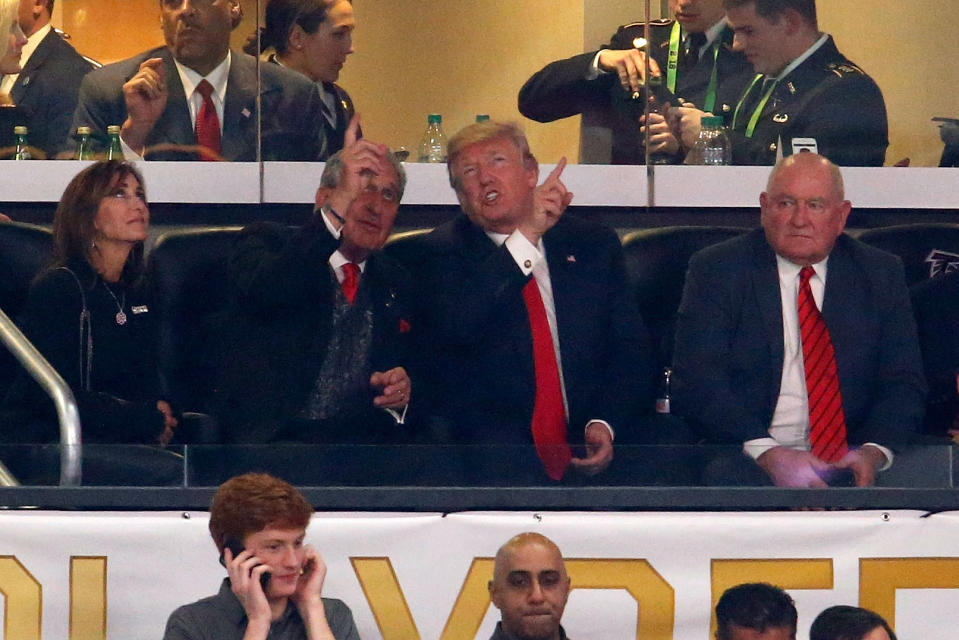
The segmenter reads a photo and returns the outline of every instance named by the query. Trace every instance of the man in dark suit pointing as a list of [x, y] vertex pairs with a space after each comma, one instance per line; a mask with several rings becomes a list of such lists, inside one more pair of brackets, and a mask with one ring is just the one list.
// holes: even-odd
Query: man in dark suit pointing
[[709, 442], [742, 445], [747, 459], [736, 459], [716, 482], [770, 482], [780, 486], [824, 486], [838, 470], [850, 470], [858, 486], [873, 485], [876, 473], [893, 463], [892, 446], [904, 442], [922, 419], [925, 388], [915, 328], [901, 262], [896, 257], [863, 244], [842, 233], [852, 205], [845, 198], [840, 169], [821, 156], [805, 152], [783, 159], [771, 173], [766, 191], [760, 196], [762, 229], [706, 249], [691, 258], [677, 323], [673, 396], [673, 409], [692, 423]]
[[[522, 132], [514, 125], [486, 122], [464, 128], [449, 141], [449, 177], [465, 215], [435, 229], [426, 239], [426, 255], [417, 284], [425, 292], [426, 335], [432, 351], [432, 386], [430, 396], [436, 414], [449, 425], [457, 443], [511, 445], [534, 444], [541, 464], [503, 461], [508, 470], [528, 469], [559, 481], [569, 465], [589, 475], [606, 469], [613, 455], [613, 428], [628, 432], [641, 406], [652, 406], [645, 330], [628, 289], [620, 243], [613, 231], [563, 213], [573, 198], [561, 181], [565, 158], [538, 187], [539, 167]], [[581, 438], [568, 436], [585, 427], [586, 457], [571, 457], [570, 442]]]

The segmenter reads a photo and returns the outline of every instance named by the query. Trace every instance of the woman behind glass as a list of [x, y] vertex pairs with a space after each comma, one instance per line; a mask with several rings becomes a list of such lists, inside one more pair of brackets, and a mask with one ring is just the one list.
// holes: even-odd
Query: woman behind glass
[[[160, 398], [156, 364], [154, 331], [143, 279], [143, 255], [150, 219], [141, 176], [132, 165], [108, 160], [88, 166], [70, 181], [57, 208], [54, 221], [54, 264], [39, 275], [31, 287], [20, 322], [21, 329], [70, 386], [78, 403], [84, 442], [168, 444], [178, 423], [168, 402]], [[59, 430], [52, 402], [23, 371], [7, 395], [6, 406], [16, 418], [4, 421], [2, 439], [8, 442], [57, 442]]]
[[352, 33], [356, 25], [351, 0], [269, 0], [265, 13], [265, 25], [260, 32], [260, 51], [276, 50], [269, 60], [305, 75], [320, 85], [324, 106], [324, 125], [326, 145], [320, 159], [325, 159], [343, 147], [345, 130], [354, 113], [353, 104], [347, 92], [335, 83], [348, 55], [353, 54]]

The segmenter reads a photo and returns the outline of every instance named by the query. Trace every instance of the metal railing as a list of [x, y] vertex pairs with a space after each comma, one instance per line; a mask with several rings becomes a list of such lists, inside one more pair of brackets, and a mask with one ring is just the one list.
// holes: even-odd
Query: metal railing
[[[41, 386], [54, 402], [58, 417], [61, 438], [60, 447], [60, 486], [79, 486], [82, 480], [81, 465], [81, 426], [75, 399], [70, 388], [60, 375], [39, 352], [6, 314], [0, 309], [0, 339], [27, 371]], [[19, 483], [0, 461], [0, 486], [15, 486]]]

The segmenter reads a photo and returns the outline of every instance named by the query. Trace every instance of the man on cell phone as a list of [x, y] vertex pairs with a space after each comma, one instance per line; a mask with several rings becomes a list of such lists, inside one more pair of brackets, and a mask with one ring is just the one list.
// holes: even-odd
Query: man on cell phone
[[211, 503], [209, 530], [229, 574], [217, 594], [177, 608], [168, 620], [163, 640], [360, 640], [350, 609], [340, 600], [320, 597], [327, 569], [323, 559], [313, 547], [303, 543], [313, 509], [301, 494], [288, 483], [268, 475], [249, 473], [232, 478], [220, 486]]

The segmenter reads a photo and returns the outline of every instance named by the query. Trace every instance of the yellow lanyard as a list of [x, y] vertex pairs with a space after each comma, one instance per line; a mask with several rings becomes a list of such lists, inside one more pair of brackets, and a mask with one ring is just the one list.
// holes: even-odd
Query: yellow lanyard
[[[671, 93], [676, 93], [676, 88], [678, 72], [678, 62], [681, 39], [681, 25], [677, 20], [672, 27], [670, 35], [667, 68], [667, 87]], [[711, 112], [715, 106], [718, 83], [718, 56], [721, 39], [717, 38], [712, 47], [713, 59], [713, 65], [703, 107], [704, 111]]]
[[[778, 84], [778, 78], [772, 82], [760, 101], [752, 115], [745, 129], [745, 137], [751, 138], [760, 117], [768, 101]], [[734, 131], [737, 126], [740, 111], [755, 86], [765, 76], [762, 74], [757, 74], [741, 98], [734, 113], [732, 127]]]

